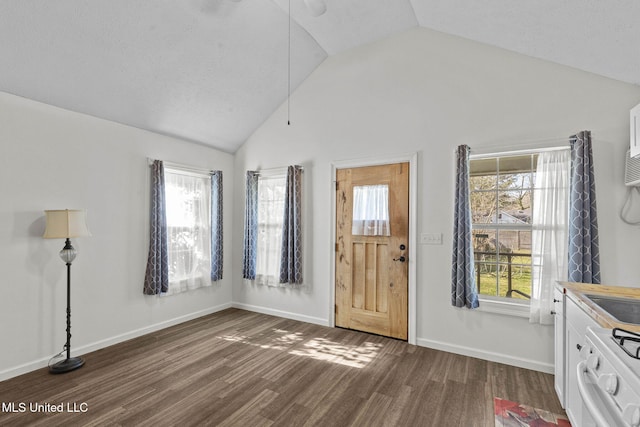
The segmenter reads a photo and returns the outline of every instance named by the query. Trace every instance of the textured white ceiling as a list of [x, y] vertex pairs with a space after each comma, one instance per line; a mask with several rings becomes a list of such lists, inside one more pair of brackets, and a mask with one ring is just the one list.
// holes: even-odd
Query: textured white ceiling
[[640, 84], [640, 0], [490, 0], [412, 0], [419, 24], [426, 27], [558, 63], [634, 84]]
[[233, 153], [286, 98], [288, 93], [288, 52], [291, 39], [291, 86], [294, 90], [326, 57], [419, 25], [636, 84], [640, 84], [640, 2], [633, 0], [401, 0], [325, 0], [327, 13], [314, 18], [302, 0], [92, 0], [1, 0], [0, 9], [0, 90], [79, 112], [216, 147]]

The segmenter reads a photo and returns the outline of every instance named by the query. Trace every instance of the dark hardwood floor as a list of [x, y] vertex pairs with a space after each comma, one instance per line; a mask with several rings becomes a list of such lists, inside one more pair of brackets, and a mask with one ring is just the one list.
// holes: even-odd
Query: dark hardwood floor
[[[542, 373], [411, 345], [404, 342], [353, 331], [325, 327], [234, 309], [224, 311], [166, 329], [85, 355], [86, 365], [79, 370], [55, 376], [42, 369], [0, 383], [0, 398], [4, 411], [0, 412], [0, 425], [165, 426], [181, 425], [273, 426], [494, 426], [493, 397], [499, 397], [558, 413], [563, 413], [553, 388], [553, 376]], [[40, 403], [63, 408], [64, 412], [32, 412], [30, 406]], [[16, 413], [7, 411], [11, 403], [15, 404]], [[27, 411], [20, 413], [21, 403]]]

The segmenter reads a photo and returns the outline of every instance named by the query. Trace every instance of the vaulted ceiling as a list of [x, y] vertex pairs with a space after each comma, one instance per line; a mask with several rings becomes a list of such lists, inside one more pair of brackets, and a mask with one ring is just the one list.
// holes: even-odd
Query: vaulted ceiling
[[[63, 108], [212, 146], [233, 153], [252, 133], [326, 57], [419, 26], [452, 34], [637, 85], [640, 81], [640, 2], [631, 0], [195, 0], [1, 0], [0, 5], [0, 90]], [[314, 17], [314, 6], [326, 5], [326, 13]]]

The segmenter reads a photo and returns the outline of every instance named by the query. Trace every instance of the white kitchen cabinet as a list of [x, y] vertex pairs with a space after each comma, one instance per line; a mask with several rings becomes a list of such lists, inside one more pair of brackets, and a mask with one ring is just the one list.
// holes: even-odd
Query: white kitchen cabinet
[[554, 386], [562, 407], [565, 408], [566, 371], [565, 344], [566, 340], [565, 316], [565, 301], [563, 288], [557, 286], [554, 290], [554, 317], [555, 321], [554, 326], [554, 378]]
[[582, 413], [583, 407], [577, 384], [577, 365], [583, 359], [580, 354], [585, 344], [585, 334], [588, 326], [596, 327], [598, 326], [595, 320], [579, 307], [576, 302], [572, 299], [571, 294], [565, 294], [564, 300], [565, 318], [565, 380], [566, 387], [564, 391], [565, 405], [566, 412], [572, 425], [577, 426], [583, 426]]
[[630, 153], [631, 157], [635, 157], [640, 155], [640, 103], [630, 111]]

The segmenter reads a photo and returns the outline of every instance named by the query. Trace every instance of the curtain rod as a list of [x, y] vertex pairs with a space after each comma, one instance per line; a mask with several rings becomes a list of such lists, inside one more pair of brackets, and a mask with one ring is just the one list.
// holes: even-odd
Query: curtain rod
[[[166, 167], [178, 169], [190, 172], [205, 174], [210, 174], [214, 172], [218, 172], [217, 170], [189, 165], [173, 162], [163, 160], [163, 163]], [[155, 159], [148, 157], [148, 165], [150, 165], [156, 160], [161, 160], [159, 159]]]
[[567, 145], [568, 146], [556, 147], [544, 147], [528, 149], [507, 151], [494, 151], [482, 153], [475, 154], [473, 150], [470, 150], [470, 157], [477, 159], [490, 158], [500, 156], [512, 156], [536, 154], [540, 153], [542, 151], [562, 151], [569, 150], [571, 146]]
[[[279, 167], [262, 169], [258, 169], [255, 171], [261, 174], [271, 174], [286, 173], [288, 168], [288, 166], [283, 166], [285, 167]], [[299, 165], [293, 165], [299, 168], [303, 173], [304, 171], [304, 167]]]
[[[479, 149], [470, 148], [470, 155], [476, 158], [484, 156], [499, 155], [524, 155], [538, 152], [542, 150], [560, 150], [569, 149], [571, 142], [577, 139], [574, 137], [555, 137], [551, 138], [533, 140], [519, 141], [506, 145], [496, 145], [480, 147]], [[514, 149], [514, 145], [526, 145], [527, 143], [531, 147], [520, 149]]]

